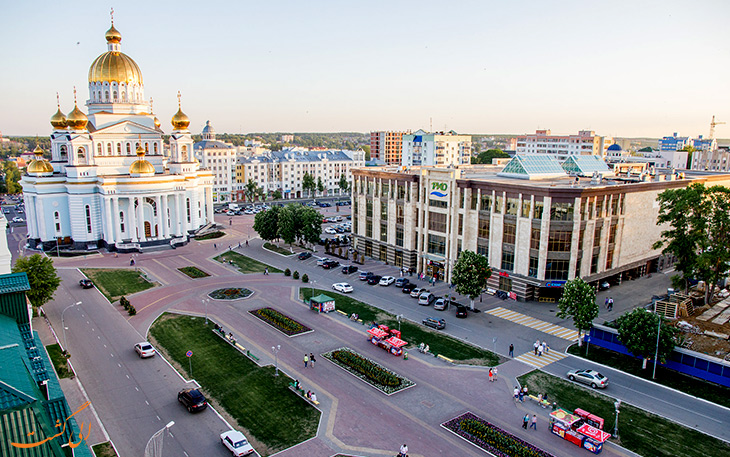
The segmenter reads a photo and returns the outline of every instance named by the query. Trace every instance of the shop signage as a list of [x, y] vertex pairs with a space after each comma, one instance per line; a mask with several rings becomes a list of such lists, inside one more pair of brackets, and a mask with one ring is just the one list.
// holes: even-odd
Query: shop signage
[[551, 281], [545, 283], [544, 287], [551, 288], [559, 288], [564, 286], [566, 282], [567, 281]]
[[431, 189], [430, 195], [441, 198], [448, 196], [448, 183], [442, 182], [432, 182], [431, 185], [432, 191]]
[[429, 260], [429, 265], [432, 266], [439, 268], [443, 268], [443, 263], [438, 262]]

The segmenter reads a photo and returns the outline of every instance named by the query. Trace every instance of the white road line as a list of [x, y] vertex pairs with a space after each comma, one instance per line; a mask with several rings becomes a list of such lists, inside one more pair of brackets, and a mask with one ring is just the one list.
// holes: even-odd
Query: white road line
[[104, 348], [107, 348], [107, 346], [108, 345], [104, 344]]
[[146, 400], [145, 399], [145, 403], [149, 406], [149, 402]]
[[158, 416], [156, 416], [158, 421], [159, 421], [162, 419]]
[[121, 364], [118, 364], [118, 367], [121, 368]]
[[115, 356], [112, 354], [109, 355], [113, 358]]
[[126, 375], [127, 379], [130, 379], [129, 375]]
[[135, 386], [135, 390], [139, 392], [139, 388]]

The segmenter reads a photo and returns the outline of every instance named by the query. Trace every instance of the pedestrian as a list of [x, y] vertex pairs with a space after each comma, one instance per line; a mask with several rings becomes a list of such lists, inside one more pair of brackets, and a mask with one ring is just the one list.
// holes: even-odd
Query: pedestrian
[[241, 248], [241, 242], [238, 243], [238, 248]]
[[547, 351], [547, 344], [544, 340], [541, 345], [541, 351], [542, 353], [546, 353]]
[[523, 421], [522, 428], [526, 429], [528, 428], [528, 424], [530, 419], [529, 418], [529, 414], [527, 414], [523, 417]]
[[606, 309], [608, 309], [609, 303], [609, 297], [607, 297], [605, 298], [605, 302], [604, 304]]
[[308, 390], [306, 394], [307, 399], [311, 399], [311, 391]]
[[527, 386], [524, 386], [522, 390], [523, 394], [523, 397], [527, 397], [529, 392], [529, 390]]
[[612, 311], [613, 305], [614, 303], [613, 298], [609, 298], [608, 307], [608, 311]]
[[305, 353], [303, 361], [304, 361], [304, 366], [306, 369], [309, 361], [309, 358], [307, 354]]
[[490, 368], [488, 374], [489, 378], [489, 382], [493, 382], [493, 372], [492, 368]]
[[495, 366], [493, 369], [494, 380], [496, 381], [497, 379], [497, 374], [498, 370]]
[[518, 393], [518, 397], [520, 402], [524, 402], [524, 390], [522, 389], [520, 389]]
[[517, 402], [519, 398], [519, 395], [520, 391], [518, 387], [516, 386], [515, 385], [513, 392], [513, 397], [515, 402]]
[[510, 344], [509, 349], [509, 357], [512, 358], [513, 356], [514, 347], [513, 344]]
[[544, 349], [543, 347], [545, 353], [549, 352], [549, 346], [547, 342], [545, 340], [543, 343], [544, 347]]
[[539, 343], [539, 340], [535, 340], [537, 341], [533, 344], [534, 350], [535, 355], [537, 355]]
[[316, 393], [312, 392], [310, 396], [310, 400], [314, 403], [318, 402], [317, 401]]
[[533, 414], [530, 425], [530, 428], [535, 428], [533, 429], [537, 430], [537, 425], [536, 427], [537, 420], [537, 416], [534, 414]]
[[268, 267], [265, 267], [264, 274], [264, 275], [268, 275], [269, 274], [268, 269]]
[[310, 361], [311, 367], [314, 368], [315, 362], [315, 357], [313, 353], [310, 353], [309, 357]]
[[247, 238], [246, 243], [246, 247], [248, 247], [249, 246], [249, 242]]
[[217, 245], [218, 244], [214, 243], [214, 249], [217, 249]]
[[400, 448], [398, 457], [407, 457], [408, 448], [406, 444], [403, 444]]

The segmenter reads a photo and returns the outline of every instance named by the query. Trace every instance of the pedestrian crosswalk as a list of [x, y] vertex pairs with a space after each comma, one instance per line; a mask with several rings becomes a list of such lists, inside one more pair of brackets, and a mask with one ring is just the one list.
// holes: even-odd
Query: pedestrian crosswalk
[[498, 307], [485, 312], [493, 315], [543, 332], [571, 341], [577, 341], [579, 335], [577, 330], [569, 329], [559, 326], [513, 311], [500, 307]]
[[532, 352], [528, 352], [517, 357], [514, 359], [529, 364], [538, 368], [542, 368], [547, 365], [562, 359], [566, 357], [565, 354], [553, 350], [549, 350], [549, 351], [539, 356]]

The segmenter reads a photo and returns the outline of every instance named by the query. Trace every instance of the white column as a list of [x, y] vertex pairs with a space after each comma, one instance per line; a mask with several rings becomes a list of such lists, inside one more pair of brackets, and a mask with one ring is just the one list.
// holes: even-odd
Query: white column
[[28, 219], [28, 228], [29, 238], [33, 239], [38, 237], [38, 233], [37, 212], [35, 206], [38, 198], [27, 196], [26, 199], [26, 208]]
[[[161, 196], [156, 194], [155, 198], [155, 202], [157, 211], [157, 216], [155, 222], [157, 230], [157, 234], [156, 239], [164, 239], [164, 230], [162, 224], [163, 217], [162, 213]], [[154, 234], [154, 229], [153, 232]]]
[[121, 223], [120, 216], [120, 212], [119, 208], [118, 197], [114, 196], [112, 199], [112, 222], [113, 228], [115, 235], [115, 243], [121, 243], [122, 241]]
[[148, 241], [147, 240], [144, 228], [144, 212], [143, 208], [144, 202], [144, 197], [138, 197], [137, 214], [137, 224], [140, 242]]
[[212, 194], [212, 187], [205, 187], [205, 199], [206, 203], [207, 221], [209, 223], [214, 223], [214, 210]]
[[113, 222], [113, 212], [111, 198], [109, 197], [103, 197], [103, 210], [106, 214], [104, 220], [105, 223], [103, 239], [104, 238], [108, 244], [115, 244], [115, 232]]
[[[189, 225], [188, 218], [188, 199], [184, 193], [181, 197], [182, 197], [181, 215], [182, 219], [182, 234], [187, 237]], [[192, 211], [193, 213], [192, 201], [190, 201], [190, 221], [192, 221]]]
[[129, 208], [127, 212], [129, 219], [128, 226], [131, 233], [131, 240], [134, 244], [139, 241], [137, 234], [137, 221], [135, 208], [134, 204], [135, 204], [136, 197], [128, 197], [129, 204]]
[[43, 199], [37, 197], [37, 205], [36, 207], [38, 211], [38, 237], [43, 241], [49, 241], [49, 237], [47, 235], [47, 228], [45, 224], [45, 217], [43, 203]]
[[167, 239], [170, 238], [169, 225], [170, 222], [168, 216], [168, 195], [161, 195], [161, 214], [158, 212], [162, 224], [161, 231], [163, 239]]

